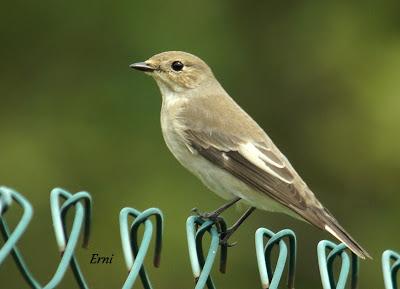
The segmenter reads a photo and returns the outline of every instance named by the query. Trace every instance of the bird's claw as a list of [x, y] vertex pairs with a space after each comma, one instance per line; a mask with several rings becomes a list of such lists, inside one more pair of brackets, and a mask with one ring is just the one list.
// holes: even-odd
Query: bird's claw
[[221, 240], [220, 240], [219, 244], [222, 246], [232, 247], [236, 246], [238, 242], [236, 241], [232, 243], [228, 243], [227, 241]]
[[204, 220], [210, 220], [216, 222], [220, 219], [219, 214], [217, 214], [213, 212], [202, 212], [197, 208], [196, 207], [191, 210], [191, 211], [193, 214], [203, 219]]
[[237, 243], [238, 242], [228, 243], [229, 238], [231, 237], [234, 232], [234, 230], [230, 230], [229, 228], [225, 231], [220, 233], [220, 240], [219, 244], [222, 246], [232, 247], [236, 245]]
[[218, 213], [214, 212], [202, 212], [196, 207], [191, 210], [193, 214], [200, 218], [204, 220], [208, 220], [212, 221], [216, 224], [218, 232], [220, 235], [220, 239], [219, 244], [222, 246], [232, 247], [236, 245], [237, 243], [238, 242], [228, 243], [228, 239], [230, 238], [234, 231], [235, 230], [228, 230], [222, 228], [225, 227], [221, 225], [221, 221], [223, 220], [219, 215]]

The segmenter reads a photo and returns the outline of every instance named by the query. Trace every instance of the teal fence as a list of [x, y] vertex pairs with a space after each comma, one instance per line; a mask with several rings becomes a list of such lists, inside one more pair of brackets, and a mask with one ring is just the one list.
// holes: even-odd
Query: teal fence
[[[40, 284], [31, 272], [17, 246], [18, 241], [26, 230], [33, 215], [33, 208], [27, 199], [21, 194], [7, 187], [0, 187], [0, 229], [4, 242], [0, 250], [0, 267], [7, 256], [11, 255], [15, 262], [22, 276], [30, 287], [36, 289], [47, 289], [56, 288], [61, 282], [69, 266], [72, 271], [79, 288], [85, 289], [89, 288], [74, 254], [77, 247], [79, 236], [83, 234], [83, 248], [89, 244], [92, 207], [92, 199], [89, 193], [83, 192], [72, 194], [65, 190], [58, 188], [53, 189], [50, 195], [51, 210], [56, 241], [61, 254], [60, 261], [54, 274], [47, 284]], [[119, 216], [121, 240], [126, 265], [129, 273], [122, 287], [124, 289], [132, 288], [139, 277], [144, 289], [153, 289], [143, 264], [149, 248], [151, 239], [155, 236], [155, 245], [153, 263], [156, 268], [160, 265], [163, 229], [163, 214], [158, 208], [151, 208], [141, 212], [132, 208], [123, 208]], [[187, 238], [190, 262], [195, 280], [195, 289], [216, 289], [210, 273], [220, 249], [219, 272], [225, 273], [228, 250], [228, 245], [219, 245], [220, 233], [226, 229], [226, 225], [223, 219], [217, 224], [211, 221], [195, 216], [190, 216], [186, 223]], [[296, 263], [296, 237], [294, 231], [287, 229], [276, 232], [260, 227], [255, 234], [255, 246], [258, 266], [262, 288], [276, 289], [284, 279], [283, 274], [286, 265], [288, 274], [286, 282], [289, 289], [294, 288]], [[353, 288], [357, 288], [359, 261], [357, 256], [349, 251], [344, 244], [336, 244], [330, 241], [324, 240], [318, 244], [317, 251], [322, 287], [326, 289]], [[398, 289], [397, 276], [400, 267], [400, 255], [392, 250], [387, 250], [382, 255], [382, 266], [385, 289]], [[14, 230], [10, 230], [6, 221], [7, 211], [12, 209], [17, 205], [23, 209], [22, 216]], [[66, 219], [67, 213], [71, 208], [74, 212], [71, 230], [67, 232]], [[335, 281], [333, 263], [337, 258], [341, 259], [341, 268]], [[211, 237], [209, 248], [206, 252], [203, 247], [203, 238], [207, 232]], [[271, 254], [275, 247], [278, 251], [278, 256], [276, 264], [272, 265]], [[140, 226], [144, 226], [142, 241], [138, 245], [138, 230]], [[5, 285], [11, 280], [0, 280], [0, 285]]]

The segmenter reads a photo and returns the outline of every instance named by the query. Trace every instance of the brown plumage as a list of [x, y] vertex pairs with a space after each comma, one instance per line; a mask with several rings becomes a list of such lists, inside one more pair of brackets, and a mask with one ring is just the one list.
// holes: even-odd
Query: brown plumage
[[180, 163], [202, 180], [204, 184], [219, 195], [227, 199], [239, 197], [246, 203], [260, 209], [283, 212], [307, 222], [327, 231], [343, 242], [355, 253], [362, 258], [371, 257], [339, 224], [333, 216], [325, 209], [288, 161], [258, 124], [229, 96], [215, 78], [210, 68], [199, 58], [187, 53], [174, 51], [161, 53], [140, 64], [149, 66], [146, 71], [155, 78], [163, 97], [161, 120], [163, 135], [168, 147]]

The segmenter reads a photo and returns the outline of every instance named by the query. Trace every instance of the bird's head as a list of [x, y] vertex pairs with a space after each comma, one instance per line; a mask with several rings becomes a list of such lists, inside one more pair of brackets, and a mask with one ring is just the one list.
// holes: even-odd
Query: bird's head
[[174, 92], [180, 92], [192, 89], [198, 87], [204, 83], [214, 78], [212, 71], [205, 62], [196, 56], [189, 53], [178, 51], [169, 51], [157, 54], [145, 61], [132, 64], [129, 67], [145, 72], [153, 77], [162, 91], [168, 90]]

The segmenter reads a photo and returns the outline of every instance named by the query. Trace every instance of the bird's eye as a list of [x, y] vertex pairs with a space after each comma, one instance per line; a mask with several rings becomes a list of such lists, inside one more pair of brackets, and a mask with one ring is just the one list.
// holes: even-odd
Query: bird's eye
[[184, 66], [182, 62], [178, 61], [174, 61], [171, 66], [174, 71], [180, 71], [182, 70]]

